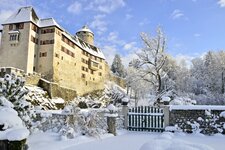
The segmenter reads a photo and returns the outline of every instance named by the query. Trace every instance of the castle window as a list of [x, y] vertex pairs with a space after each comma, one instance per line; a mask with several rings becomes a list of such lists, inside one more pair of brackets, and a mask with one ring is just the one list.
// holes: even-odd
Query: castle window
[[49, 29], [43, 29], [41, 30], [41, 34], [54, 33], [55, 31], [55, 29], [53, 28]]
[[38, 33], [38, 27], [36, 25], [32, 24], [31, 28], [33, 28], [31, 29], [37, 33]]
[[40, 41], [40, 45], [41, 45], [54, 44], [54, 40], [43, 40], [45, 41]]
[[85, 71], [85, 67], [83, 66], [81, 67], [83, 71]]
[[81, 74], [81, 78], [85, 78], [87, 76], [85, 74]]
[[35, 71], [35, 65], [33, 68], [33, 71]]
[[13, 24], [10, 24], [9, 27], [9, 31], [13, 30]]
[[23, 29], [24, 27], [24, 23], [20, 23], [16, 24], [16, 29]]
[[40, 52], [39, 57], [47, 57], [47, 52]]
[[17, 34], [11, 34], [10, 37], [11, 38], [8, 40], [13, 41], [17, 40]]
[[31, 37], [31, 41], [36, 44], [38, 44], [38, 39], [32, 36]]
[[99, 76], [102, 76], [102, 74], [103, 73], [99, 72]]
[[59, 54], [55, 53], [55, 57], [59, 58]]
[[102, 69], [102, 66], [100, 64], [99, 68]]
[[93, 70], [89, 71], [92, 73], [90, 74], [94, 74], [94, 71]]

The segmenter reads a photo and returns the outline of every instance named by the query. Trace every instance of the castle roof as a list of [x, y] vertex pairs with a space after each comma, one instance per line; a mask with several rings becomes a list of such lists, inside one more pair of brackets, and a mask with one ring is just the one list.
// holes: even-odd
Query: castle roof
[[32, 22], [38, 26], [41, 27], [56, 26], [60, 28], [61, 28], [58, 24], [53, 18], [39, 19], [36, 13], [32, 7], [30, 6], [26, 7], [23, 7], [19, 9], [13, 14], [4, 22], [3, 21], [3, 25], [6, 24], [16, 23], [25, 22]]
[[13, 14], [4, 22], [3, 21], [2, 25], [7, 24], [15, 23], [26, 22], [30, 22], [30, 21], [36, 24], [39, 20], [39, 19], [34, 10], [31, 6], [27, 7], [23, 7], [19, 9]]
[[60, 26], [53, 18], [47, 18], [45, 19], [40, 19], [38, 22], [38, 26], [41, 27], [55, 26], [56, 26], [61, 29], [63, 28], [61, 27]]
[[88, 27], [87, 25], [84, 25], [82, 28], [77, 31], [78, 32], [89, 32], [93, 34], [94, 34]]

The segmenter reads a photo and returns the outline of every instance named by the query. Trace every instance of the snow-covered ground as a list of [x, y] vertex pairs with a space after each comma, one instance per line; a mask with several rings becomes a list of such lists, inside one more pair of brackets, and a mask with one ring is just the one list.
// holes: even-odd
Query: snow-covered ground
[[58, 134], [54, 133], [43, 133], [35, 134], [29, 137], [28, 142], [30, 150], [48, 150], [52, 149], [57, 150], [91, 150], [89, 149], [96, 150], [224, 150], [225, 136], [220, 134], [212, 136], [207, 136], [200, 134], [168, 133], [170, 132], [159, 133], [143, 132], [135, 132], [121, 131], [118, 136], [113, 136], [109, 134], [104, 135], [99, 138], [88, 137], [84, 136], [79, 136], [76, 138], [68, 140], [62, 140]]

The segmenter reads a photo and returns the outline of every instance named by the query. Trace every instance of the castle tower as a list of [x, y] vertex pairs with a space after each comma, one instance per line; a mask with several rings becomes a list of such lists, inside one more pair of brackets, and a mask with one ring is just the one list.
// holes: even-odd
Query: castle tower
[[94, 45], [94, 33], [89, 29], [87, 25], [83, 26], [80, 30], [78, 30], [76, 34], [79, 38], [88, 43], [92, 45]]

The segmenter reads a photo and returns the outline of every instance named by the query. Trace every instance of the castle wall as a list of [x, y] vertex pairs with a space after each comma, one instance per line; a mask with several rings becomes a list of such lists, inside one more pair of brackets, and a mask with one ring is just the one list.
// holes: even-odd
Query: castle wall
[[[55, 41], [56, 41], [53, 61], [54, 74], [53, 81], [59, 83], [60, 86], [64, 86], [76, 90], [78, 95], [82, 95], [92, 91], [102, 89], [104, 88], [105, 78], [105, 60], [94, 57], [89, 54], [76, 45], [74, 46], [70, 46], [73, 44], [69, 44], [61, 40], [64, 33], [59, 30], [56, 30]], [[90, 67], [90, 59], [92, 59], [98, 63], [98, 67], [97, 70], [92, 70]], [[71, 52], [75, 55], [73, 57], [71, 54]], [[70, 52], [67, 52], [68, 49]], [[63, 46], [63, 51], [62, 49]]]
[[[30, 29], [29, 31], [30, 25], [30, 23], [24, 23], [24, 27], [23, 29], [19, 29], [19, 38], [18, 42], [17, 40], [10, 41], [9, 26], [10, 25], [4, 25], [3, 28], [2, 39], [0, 51], [0, 57], [1, 55], [0, 63], [0, 67], [13, 67], [21, 69], [28, 73], [32, 73], [33, 71], [34, 70], [27, 66], [30, 62], [30, 59], [28, 59], [28, 55], [30, 57], [31, 53], [28, 53], [29, 48], [28, 48]], [[31, 51], [33, 51], [32, 48]], [[31, 59], [33, 58], [32, 56]]]

